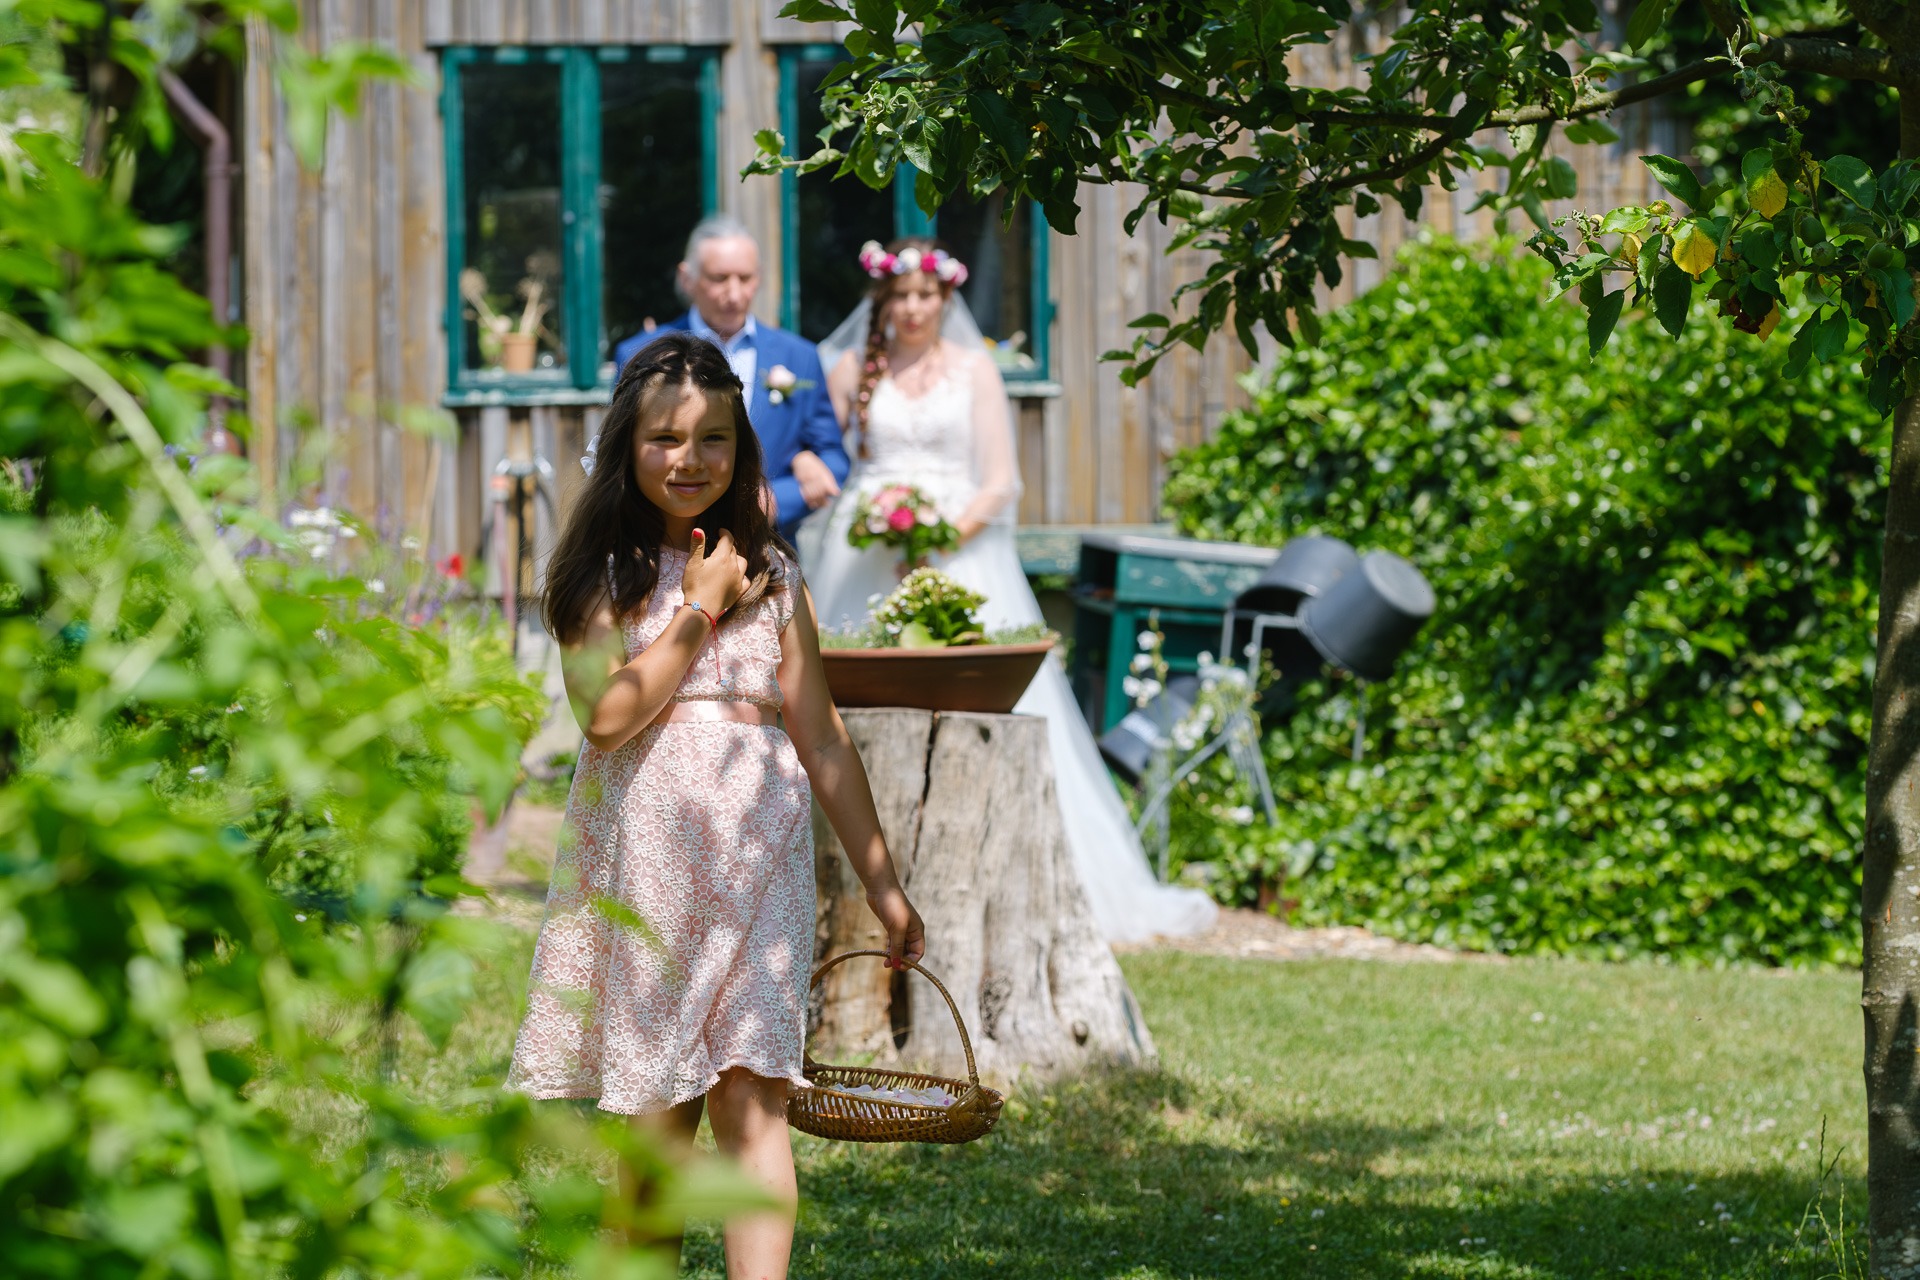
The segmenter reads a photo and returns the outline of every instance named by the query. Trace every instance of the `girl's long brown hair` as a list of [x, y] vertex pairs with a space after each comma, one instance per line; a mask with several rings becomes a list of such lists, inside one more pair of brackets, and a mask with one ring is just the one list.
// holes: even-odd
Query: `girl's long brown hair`
[[786, 572], [772, 552], [785, 549], [761, 503], [765, 472], [761, 448], [748, 416], [742, 385], [718, 347], [687, 332], [668, 332], [627, 361], [592, 449], [593, 469], [575, 495], [548, 563], [541, 615], [549, 632], [564, 643], [578, 643], [589, 619], [608, 592], [610, 564], [616, 613], [623, 616], [643, 606], [657, 583], [665, 516], [640, 490], [635, 472], [634, 445], [637, 431], [675, 409], [681, 390], [689, 385], [728, 399], [736, 428], [736, 454], [731, 485], [696, 521], [710, 547], [719, 531], [729, 531], [748, 566], [749, 583], [734, 610], [758, 601]]
[[[888, 274], [875, 279], [869, 288], [868, 295], [870, 301], [869, 324], [861, 373], [852, 414], [861, 425], [858, 453], [863, 460], [867, 457], [865, 422], [871, 399], [879, 382], [888, 370], [887, 337], [887, 312], [894, 282], [898, 277]], [[939, 240], [917, 236], [894, 239], [885, 246], [886, 252], [896, 255], [906, 248], [918, 248], [923, 254], [946, 247]], [[951, 296], [954, 285], [936, 278], [944, 300]]]

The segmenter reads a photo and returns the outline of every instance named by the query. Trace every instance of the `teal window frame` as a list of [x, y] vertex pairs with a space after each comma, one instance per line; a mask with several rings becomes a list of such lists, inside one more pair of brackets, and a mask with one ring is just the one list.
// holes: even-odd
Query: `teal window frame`
[[[1050, 288], [1050, 231], [1038, 202], [1029, 202], [1031, 274], [1029, 306], [1031, 312], [1033, 369], [1001, 371], [1006, 382], [1045, 383], [1051, 381], [1051, 332], [1056, 310]], [[789, 156], [797, 156], [800, 111], [798, 82], [801, 63], [833, 63], [848, 57], [843, 47], [830, 44], [778, 45], [780, 130]], [[780, 313], [782, 326], [791, 330], [797, 328], [800, 302], [798, 174], [786, 169], [780, 175], [781, 190], [782, 270]], [[926, 214], [913, 199], [915, 168], [902, 162], [893, 181], [894, 236], [938, 235], [937, 217]]]
[[[442, 51], [441, 103], [447, 219], [446, 300], [447, 384], [450, 396], [483, 392], [536, 394], [557, 389], [604, 390], [611, 387], [613, 364], [607, 358], [600, 283], [605, 230], [598, 196], [601, 183], [600, 65], [637, 59], [665, 63], [698, 62], [701, 100], [701, 167], [704, 216], [720, 209], [721, 184], [715, 128], [720, 105], [719, 47], [674, 45], [542, 46], [450, 46]], [[467, 66], [537, 63], [561, 66], [561, 129], [556, 144], [562, 148], [562, 267], [566, 283], [565, 318], [569, 357], [565, 372], [483, 376], [465, 365], [464, 317], [458, 282], [466, 258], [464, 124], [461, 108], [461, 72]], [[588, 359], [575, 358], [582, 350], [592, 353]]]

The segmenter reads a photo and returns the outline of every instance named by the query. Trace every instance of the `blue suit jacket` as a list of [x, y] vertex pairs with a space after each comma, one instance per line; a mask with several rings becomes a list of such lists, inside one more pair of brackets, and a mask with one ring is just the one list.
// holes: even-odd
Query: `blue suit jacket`
[[[841, 429], [826, 387], [826, 379], [814, 344], [799, 336], [766, 324], [756, 325], [757, 368], [755, 385], [747, 388], [749, 416], [762, 445], [766, 475], [777, 499], [779, 532], [791, 542], [798, 525], [809, 512], [791, 468], [797, 452], [809, 449], [827, 465], [839, 481], [844, 482], [850, 469]], [[625, 339], [614, 348], [618, 369], [661, 333], [691, 329], [690, 311], [647, 332]], [[767, 370], [779, 364], [791, 371], [802, 385], [784, 395], [780, 404], [770, 403], [764, 380]]]

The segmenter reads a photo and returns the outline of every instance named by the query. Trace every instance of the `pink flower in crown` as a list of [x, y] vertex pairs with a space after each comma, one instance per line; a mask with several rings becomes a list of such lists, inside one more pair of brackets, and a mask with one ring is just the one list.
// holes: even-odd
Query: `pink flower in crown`
[[913, 528], [917, 522], [916, 516], [913, 510], [906, 506], [901, 506], [894, 509], [888, 517], [888, 525], [894, 532], [905, 532]]

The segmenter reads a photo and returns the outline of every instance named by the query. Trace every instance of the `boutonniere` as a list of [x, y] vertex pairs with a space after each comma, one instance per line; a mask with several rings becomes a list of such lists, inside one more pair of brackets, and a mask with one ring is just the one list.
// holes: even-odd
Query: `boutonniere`
[[782, 404], [787, 395], [802, 389], [810, 388], [815, 384], [809, 380], [800, 379], [790, 370], [783, 365], [775, 364], [766, 370], [762, 378], [763, 386], [767, 389], [769, 403], [773, 405]]

